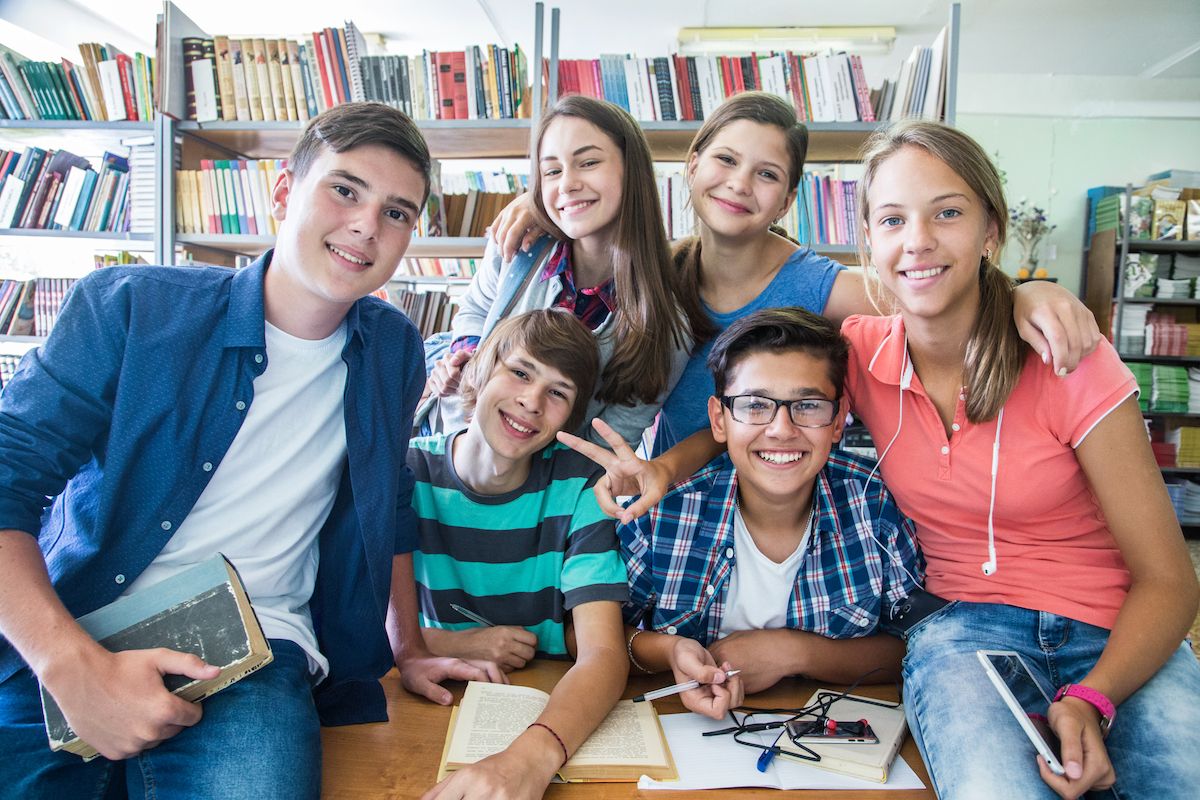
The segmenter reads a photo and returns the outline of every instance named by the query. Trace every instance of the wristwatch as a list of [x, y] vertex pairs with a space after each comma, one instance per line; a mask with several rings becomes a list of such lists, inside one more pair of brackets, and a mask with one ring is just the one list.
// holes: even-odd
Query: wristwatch
[[1107, 737], [1115, 721], [1116, 710], [1114, 705], [1110, 699], [1099, 691], [1081, 684], [1066, 684], [1059, 688], [1054, 698], [1055, 703], [1065, 697], [1074, 697], [1084, 701], [1096, 708], [1101, 717], [1099, 725], [1102, 737]]

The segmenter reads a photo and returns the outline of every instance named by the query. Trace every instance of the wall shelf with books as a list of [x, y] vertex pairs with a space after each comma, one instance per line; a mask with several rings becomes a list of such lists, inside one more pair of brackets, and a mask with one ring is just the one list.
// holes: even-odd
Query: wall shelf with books
[[[870, 135], [882, 125], [872, 122], [806, 122], [810, 136], [806, 163], [841, 163], [857, 161], [862, 146]], [[661, 161], [685, 161], [689, 144], [703, 123], [699, 121], [641, 121], [641, 125], [645, 133], [655, 159]]]
[[75, 230], [10, 228], [0, 228], [0, 236], [39, 237], [46, 238], [130, 242], [143, 242], [152, 248], [154, 239], [153, 233], [133, 232], [79, 231]]

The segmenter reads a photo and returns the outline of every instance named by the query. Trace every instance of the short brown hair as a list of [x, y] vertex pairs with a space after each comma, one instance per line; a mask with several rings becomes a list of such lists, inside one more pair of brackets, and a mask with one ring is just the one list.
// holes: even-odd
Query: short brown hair
[[589, 402], [594, 393], [599, 370], [599, 349], [595, 336], [570, 312], [557, 309], [541, 309], [523, 313], [501, 321], [484, 341], [464, 369], [460, 387], [464, 411], [468, 417], [472, 414], [479, 395], [497, 365], [516, 348], [522, 348], [535, 360], [558, 371], [574, 385], [577, 391], [575, 402], [563, 430], [574, 433], [582, 426]]
[[378, 145], [389, 149], [412, 164], [423, 176], [425, 184], [421, 205], [427, 200], [431, 184], [432, 162], [428, 147], [416, 125], [407, 115], [385, 104], [373, 102], [353, 102], [332, 107], [316, 116], [309, 122], [288, 158], [288, 167], [296, 178], [303, 177], [325, 148], [335, 153], [341, 153], [361, 146]]
[[828, 376], [836, 391], [835, 400], [840, 400], [848, 368], [849, 346], [834, 324], [822, 317], [798, 307], [763, 309], [736, 320], [716, 338], [707, 360], [707, 366], [713, 376], [716, 396], [723, 396], [733, 370], [750, 355], [761, 352], [776, 353], [792, 351], [800, 351], [826, 362]]

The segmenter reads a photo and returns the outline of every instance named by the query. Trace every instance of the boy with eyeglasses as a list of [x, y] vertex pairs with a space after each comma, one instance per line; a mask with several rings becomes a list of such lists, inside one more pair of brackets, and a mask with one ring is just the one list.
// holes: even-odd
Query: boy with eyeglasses
[[836, 683], [879, 682], [895, 679], [905, 646], [898, 638], [877, 633], [878, 624], [923, 581], [923, 563], [916, 546], [914, 525], [901, 514], [867, 458], [830, 450], [842, 433], [847, 410], [842, 388], [847, 367], [848, 347], [832, 323], [799, 308], [760, 310], [734, 323], [716, 339], [708, 360], [717, 393], [707, 401], [712, 432], [728, 451], [671, 491], [647, 515], [617, 529], [629, 576], [631, 598], [625, 607], [627, 653], [635, 669], [650, 673], [670, 669], [679, 682], [695, 679], [703, 685], [682, 695], [687, 708], [718, 718], [741, 703], [743, 694], [764, 690], [790, 674]]

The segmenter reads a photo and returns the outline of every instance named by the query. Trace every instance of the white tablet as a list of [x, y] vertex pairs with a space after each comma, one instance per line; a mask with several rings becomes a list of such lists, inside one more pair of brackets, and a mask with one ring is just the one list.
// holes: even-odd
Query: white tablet
[[[1045, 711], [1051, 703], [1051, 699], [1028, 668], [1019, 654], [1013, 651], [1000, 651], [978, 650], [977, 655], [992, 683], [1038, 752], [1045, 760], [1051, 771], [1057, 775], [1064, 775], [1065, 771], [1057, 757], [1056, 748], [1049, 743], [1056, 740], [1044, 720]], [[1039, 714], [1039, 719], [1031, 718], [1030, 713]], [[1030, 704], [1028, 710], [1022, 703]]]

